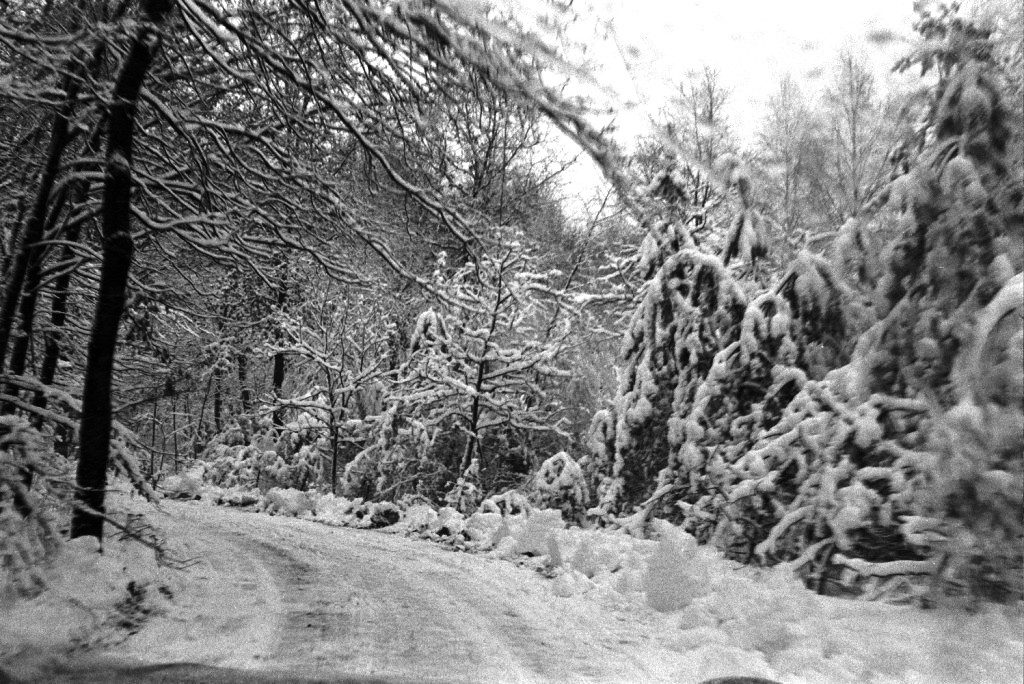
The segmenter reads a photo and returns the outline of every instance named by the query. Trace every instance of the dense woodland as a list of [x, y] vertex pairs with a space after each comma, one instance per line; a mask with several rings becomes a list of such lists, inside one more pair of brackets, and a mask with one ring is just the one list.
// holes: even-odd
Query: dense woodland
[[[899, 598], [926, 584], [934, 591], [1004, 600], [1021, 597], [1024, 436], [1024, 80], [1024, 16], [1019, 6], [969, 16], [941, 6], [918, 11], [917, 41], [894, 68], [914, 76], [915, 87], [887, 93], [857, 52], [838, 53], [826, 91], [809, 95], [792, 77], [779, 82], [753, 144], [743, 145], [730, 128], [731, 94], [711, 67], [691, 72], [643, 139], [624, 144], [580, 91], [592, 77], [571, 39], [572, 4], [552, 0], [539, 22], [471, 1], [118, 0], [72, 3], [19, 0], [0, 3], [0, 217], [4, 286], [0, 301], [0, 555], [16, 592], [34, 591], [33, 570], [66, 536], [103, 535], [105, 487], [116, 474], [148, 495], [186, 468], [223, 487], [307, 489], [406, 505], [417, 501], [471, 512], [488, 496], [514, 491], [579, 523], [647, 534], [654, 519], [666, 519], [745, 564], [792, 562], [808, 585], [821, 592]], [[589, 204], [566, 202], [580, 156], [605, 176]]]

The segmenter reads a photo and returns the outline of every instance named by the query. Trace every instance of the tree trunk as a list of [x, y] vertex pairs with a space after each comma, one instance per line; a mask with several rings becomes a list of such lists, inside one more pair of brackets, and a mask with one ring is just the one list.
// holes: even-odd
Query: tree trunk
[[174, 471], [176, 474], [179, 470], [179, 457], [178, 440], [177, 417], [177, 402], [176, 404], [177, 393], [171, 394], [172, 441], [174, 458]]
[[77, 502], [71, 521], [70, 537], [95, 536], [102, 541], [106, 474], [112, 422], [111, 386], [118, 331], [126, 299], [126, 291], [134, 248], [130, 230], [131, 204], [131, 162], [137, 100], [146, 74], [159, 47], [158, 27], [172, 9], [173, 0], [142, 0], [140, 8], [143, 22], [138, 28], [115, 84], [109, 111], [108, 139], [102, 210], [103, 248], [98, 299], [89, 342], [83, 389], [79, 460], [76, 474]]
[[219, 434], [221, 432], [222, 418], [222, 380], [223, 372], [218, 366], [213, 373], [214, 385], [213, 408], [213, 412], [215, 433]]
[[248, 358], [243, 351], [237, 357], [237, 368], [240, 391], [241, 410], [243, 414], [250, 414], [252, 407], [252, 392], [248, 385]]
[[[65, 99], [51, 122], [50, 139], [46, 160], [39, 178], [39, 184], [32, 207], [21, 228], [11, 256], [10, 268], [5, 272], [6, 281], [0, 305], [0, 369], [5, 366], [15, 311], [18, 307], [24, 285], [29, 284], [24, 293], [32, 295], [32, 301], [22, 305], [22, 325], [31, 332], [38, 287], [38, 271], [45, 256], [45, 247], [39, 244], [43, 237], [50, 206], [50, 197], [59, 171], [63, 152], [74, 136], [71, 126], [82, 76], [94, 76], [103, 62], [107, 45], [101, 41], [88, 56], [74, 53], [67, 61], [62, 87], [65, 92]], [[122, 0], [114, 11], [110, 21], [119, 20], [125, 14], [128, 4], [127, 0]], [[36, 268], [35, 283], [25, 283], [30, 268]], [[24, 359], [19, 362], [23, 371]], [[57, 219], [54, 213], [51, 223]], [[66, 199], [66, 192], [61, 199]]]
[[[285, 360], [283, 352], [277, 352], [273, 358], [273, 392], [275, 399], [280, 400], [282, 394], [282, 390], [285, 373]], [[283, 410], [279, 405], [273, 412], [273, 424], [278, 427], [283, 426]]]
[[155, 482], [156, 473], [155, 464], [155, 436], [157, 424], [158, 411], [160, 398], [158, 397], [154, 399], [151, 423], [151, 427], [150, 474], [151, 479]]
[[[68, 267], [56, 280], [50, 306], [50, 324], [43, 336], [43, 358], [40, 366], [39, 379], [43, 385], [51, 385], [55, 377], [60, 355], [60, 346], [67, 317], [67, 309], [72, 272]], [[49, 401], [45, 392], [40, 391], [35, 394], [33, 405], [39, 408], [46, 408]], [[75, 255], [70, 245], [65, 245], [62, 250], [61, 261], [70, 261]], [[79, 231], [77, 226], [68, 230], [66, 237], [67, 242], [72, 243], [78, 240]], [[34, 420], [37, 428], [41, 425], [41, 417], [37, 416]]]
[[[51, 385], [54, 381], [60, 353], [60, 345], [67, 316], [67, 305], [73, 269], [67, 266], [54, 283], [50, 309], [50, 325], [43, 335], [43, 356], [39, 373], [39, 380], [44, 385]], [[79, 240], [80, 225], [76, 222], [63, 227], [65, 243], [61, 251], [60, 263], [70, 263], [75, 257], [75, 253], [71, 245]], [[98, 125], [83, 149], [87, 157], [97, 156], [101, 142], [102, 126]], [[71, 212], [87, 200], [91, 182], [86, 179], [78, 183], [75, 189], [76, 195], [72, 203]], [[45, 409], [49, 400], [44, 392], [40, 391], [35, 394], [32, 405]], [[38, 429], [42, 424], [42, 416], [38, 414], [33, 417], [33, 423]], [[16, 348], [12, 358], [12, 369], [16, 364], [19, 353]], [[38, 288], [38, 277], [34, 281], [31, 272], [27, 278], [27, 283], [35, 282]], [[51, 212], [51, 222], [55, 222], [59, 212]], [[23, 328], [26, 316], [22, 312]], [[63, 202], [64, 194], [58, 204]]]
[[40, 242], [42, 238], [50, 195], [59, 170], [62, 154], [70, 138], [70, 121], [77, 96], [76, 80], [68, 76], [64, 84], [67, 95], [65, 102], [55, 115], [51, 124], [50, 140], [45, 163], [40, 175], [39, 184], [33, 206], [20, 233], [20, 242], [14, 252], [9, 270], [5, 273], [6, 281], [0, 311], [0, 369], [5, 366], [11, 333], [22, 289], [30, 263], [35, 259], [41, 258]]
[[460, 466], [460, 473], [464, 473], [468, 469], [477, 450], [479, 439], [477, 431], [480, 415], [480, 393], [484, 376], [486, 372], [486, 361], [481, 360], [478, 367], [478, 371], [476, 381], [474, 387], [476, 391], [471, 404], [470, 420], [469, 421], [467, 442]]
[[329, 426], [332, 457], [331, 468], [331, 493], [336, 495], [337, 474], [337, 470], [339, 455], [339, 435], [337, 403], [337, 398], [334, 390], [333, 377], [329, 369], [325, 369], [327, 378], [328, 397], [330, 409], [330, 421]]
[[477, 373], [474, 384], [474, 395], [472, 400], [468, 434], [468, 439], [462, 460], [460, 472], [464, 473], [470, 466], [474, 455], [479, 449], [479, 436], [477, 432], [481, 410], [481, 403], [480, 399], [487, 370], [487, 355], [492, 345], [501, 309], [506, 300], [504, 293], [504, 277], [507, 260], [511, 252], [503, 258], [501, 269], [498, 274], [496, 299], [490, 317], [488, 332], [485, 338], [477, 369]]
[[[273, 367], [272, 384], [275, 400], [280, 401], [282, 396], [283, 384], [285, 377], [285, 354], [279, 350], [273, 357]], [[278, 290], [277, 297], [278, 312], [282, 312], [287, 300], [287, 279], [285, 278]], [[283, 410], [278, 404], [273, 413], [273, 424], [277, 427], [283, 426]], [[283, 335], [279, 325], [276, 333], [276, 337], [279, 343], [283, 340]]]

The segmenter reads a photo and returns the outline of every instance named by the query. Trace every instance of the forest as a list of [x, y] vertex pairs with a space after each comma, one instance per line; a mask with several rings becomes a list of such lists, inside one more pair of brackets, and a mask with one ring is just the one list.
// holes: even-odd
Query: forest
[[[499, 3], [445, 0], [100, 0], [84, 3], [11, 0], [0, 3], [0, 550], [0, 595], [25, 598], [45, 591], [45, 568], [68, 540], [130, 532], [132, 522], [107, 501], [112, 482], [129, 481], [139, 496], [155, 499], [201, 485], [250, 502], [290, 492], [387, 505], [380, 511], [557, 509], [568, 524], [650, 538], [667, 522], [747, 567], [788, 563], [806, 587], [821, 594], [935, 605], [948, 597], [1006, 604], [1024, 598], [1024, 14], [1018, 2], [971, 14], [953, 5], [919, 3], [914, 40], [894, 67], [912, 86], [887, 90], [855, 49], [837, 54], [823, 92], [806, 92], [794, 76], [778, 82], [750, 142], [729, 126], [736, 103], [714, 67], [688, 64], [672, 99], [637, 140], [624, 140], [588, 92], [600, 83], [571, 31], [579, 16], [571, 1], [548, 0], [536, 16]], [[602, 177], [584, 195], [573, 175], [590, 164]]]

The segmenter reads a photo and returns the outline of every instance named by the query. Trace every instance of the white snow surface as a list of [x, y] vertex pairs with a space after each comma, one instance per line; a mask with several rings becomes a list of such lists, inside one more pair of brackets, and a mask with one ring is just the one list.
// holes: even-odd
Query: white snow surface
[[[339, 515], [323, 526], [310, 511], [295, 511], [303, 517], [273, 516], [207, 505], [167, 502], [150, 520], [163, 528], [175, 552], [198, 562], [180, 578], [184, 590], [157, 609], [141, 630], [103, 652], [104, 663], [184, 663], [290, 677], [382, 677], [399, 681], [604, 682], [695, 682], [726, 675], [760, 676], [788, 683], [815, 682], [1020, 682], [1024, 676], [1024, 609], [1019, 605], [988, 608], [972, 615], [953, 607], [930, 610], [817, 596], [802, 587], [784, 565], [768, 570], [739, 567], [667, 523], [659, 524], [660, 541], [641, 540], [616, 532], [564, 528], [558, 510], [511, 516], [490, 512], [465, 517], [453, 510], [414, 506], [390, 532], [455, 533], [473, 553], [456, 552], [436, 543], [394, 534], [337, 527]], [[17, 640], [51, 649], [74, 637], [72, 606], [110, 604], [128, 572], [107, 553], [98, 560], [78, 543], [70, 545], [61, 580], [39, 599], [19, 605], [0, 622], [0, 656], [8, 656]], [[165, 573], [135, 554], [143, 574]], [[69, 630], [43, 629], [62, 614]], [[76, 589], [68, 575], [85, 578]]]

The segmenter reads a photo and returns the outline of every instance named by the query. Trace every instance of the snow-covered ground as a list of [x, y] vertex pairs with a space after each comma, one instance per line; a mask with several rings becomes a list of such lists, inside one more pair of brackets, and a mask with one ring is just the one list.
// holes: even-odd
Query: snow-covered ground
[[[623, 534], [564, 528], [553, 510], [511, 517], [489, 512], [467, 518], [414, 506], [396, 529], [440, 535], [461, 531], [467, 546], [491, 550], [465, 554], [421, 539], [337, 526], [358, 521], [349, 502], [329, 498], [293, 503], [283, 494], [272, 508], [287, 514], [291, 502], [303, 517], [271, 516], [210, 505], [168, 502], [150, 519], [163, 529], [175, 554], [198, 561], [180, 577], [154, 567], [141, 551], [112, 546], [101, 560], [72, 544], [52, 591], [7, 613], [0, 625], [0, 655], [8, 657], [27, 643], [49, 649], [82, 635], [105, 648], [60, 661], [66, 679], [128, 681], [217, 667], [218, 681], [244, 681], [247, 675], [282, 679], [384, 676], [388, 681], [693, 682], [724, 675], [756, 675], [784, 682], [1020, 682], [1024, 676], [1024, 613], [1020, 606], [992, 608], [973, 615], [952, 609], [931, 610], [820, 597], [803, 589], [784, 568], [757, 570], [737, 567], [672, 527], [662, 526], [660, 542], [637, 540]], [[131, 556], [149, 588], [140, 604], [148, 617], [140, 631], [114, 645], [99, 611], [129, 574], [119, 561]], [[21, 673], [55, 672], [22, 654]], [[145, 669], [145, 665], [177, 663], [176, 670]]]

